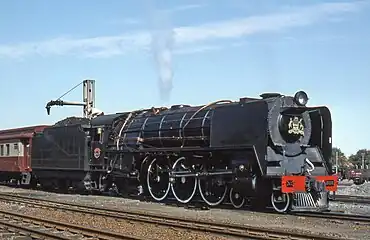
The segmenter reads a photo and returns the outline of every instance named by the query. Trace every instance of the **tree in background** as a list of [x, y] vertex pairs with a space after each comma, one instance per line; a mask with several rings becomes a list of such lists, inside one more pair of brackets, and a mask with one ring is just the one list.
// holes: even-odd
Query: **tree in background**
[[359, 149], [356, 154], [352, 154], [349, 158], [349, 161], [354, 165], [358, 165], [356, 166], [361, 167], [362, 165], [362, 155], [364, 152], [365, 163], [365, 167], [366, 169], [366, 165], [370, 165], [370, 150], [366, 149]]
[[336, 153], [338, 153], [338, 164], [339, 168], [344, 168], [346, 169], [351, 168], [353, 167], [351, 162], [349, 160], [344, 154], [341, 150], [341, 149], [337, 147], [333, 147], [332, 150], [332, 157], [331, 155], [332, 166], [335, 167], [336, 161]]

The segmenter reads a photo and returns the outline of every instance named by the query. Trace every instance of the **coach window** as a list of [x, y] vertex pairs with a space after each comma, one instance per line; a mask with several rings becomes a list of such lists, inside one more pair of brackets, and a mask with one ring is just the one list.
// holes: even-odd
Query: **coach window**
[[103, 142], [103, 134], [104, 130], [102, 128], [98, 128], [99, 140], [99, 142]]
[[4, 156], [4, 145], [0, 145], [0, 156]]
[[99, 142], [97, 141], [102, 142], [102, 135], [103, 131], [102, 128], [99, 128], [95, 129], [95, 132], [93, 140], [94, 141]]
[[10, 154], [10, 144], [6, 144], [6, 156], [9, 156]]
[[14, 154], [19, 156], [19, 152], [18, 143], [14, 143], [13, 146]]

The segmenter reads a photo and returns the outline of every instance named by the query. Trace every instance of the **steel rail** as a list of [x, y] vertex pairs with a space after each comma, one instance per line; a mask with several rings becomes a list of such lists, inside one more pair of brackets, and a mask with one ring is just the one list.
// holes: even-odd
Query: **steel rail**
[[330, 195], [330, 197], [331, 201], [344, 202], [351, 203], [355, 203], [370, 204], [370, 196], [365, 196], [347, 195]]
[[[56, 221], [49, 219], [26, 215], [17, 213], [12, 211], [8, 211], [0, 210], [0, 224], [8, 227], [16, 229], [24, 234], [37, 235], [43, 237], [47, 237], [47, 239], [52, 239], [65, 240], [76, 239], [73, 237], [62, 236], [60, 233], [55, 232], [56, 228], [58, 230], [65, 231], [76, 234], [80, 234], [88, 238], [92, 238], [104, 240], [118, 239], [133, 240], [144, 240], [144, 238], [136, 237], [131, 235], [118, 233], [107, 231], [100, 229], [96, 229], [79, 225]], [[41, 226], [47, 229], [54, 230], [51, 232], [46, 230], [39, 227]]]
[[341, 213], [337, 212], [325, 212], [321, 213], [309, 212], [301, 212], [303, 213], [296, 212], [298, 213], [293, 213], [293, 215], [310, 217], [321, 218], [336, 220], [349, 221], [355, 222], [359, 222], [366, 223], [370, 225], [370, 216], [366, 215], [350, 214]]
[[13, 221], [11, 221], [12, 219], [8, 217], [4, 217], [3, 213], [1, 217], [0, 215], [0, 224], [2, 232], [3, 233], [5, 232], [15, 234], [22, 236], [28, 236], [32, 238], [38, 238], [40, 239], [45, 238], [53, 240], [69, 240], [70, 238], [54, 233], [45, 231], [43, 229], [39, 229], [34, 227], [26, 226], [24, 224], [18, 223], [14, 223], [14, 219]]

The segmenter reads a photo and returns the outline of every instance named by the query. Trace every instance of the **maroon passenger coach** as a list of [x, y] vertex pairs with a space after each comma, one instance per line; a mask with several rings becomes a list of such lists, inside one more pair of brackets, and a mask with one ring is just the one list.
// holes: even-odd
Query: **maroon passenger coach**
[[31, 179], [31, 155], [30, 151], [32, 144], [32, 138], [34, 133], [42, 131], [48, 125], [39, 125], [35, 126], [30, 126], [21, 128], [17, 128], [4, 130], [0, 130], [0, 181], [14, 181], [20, 184], [29, 184]]

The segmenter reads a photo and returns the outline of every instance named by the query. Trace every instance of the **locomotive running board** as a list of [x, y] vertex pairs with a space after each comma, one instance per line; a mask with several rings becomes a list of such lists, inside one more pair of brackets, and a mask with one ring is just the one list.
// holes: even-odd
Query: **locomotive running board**
[[140, 149], [120, 150], [116, 150], [108, 149], [104, 152], [116, 154], [127, 153], [141, 153], [146, 152], [150, 153], [163, 152], [181, 152], [198, 151], [202, 152], [217, 151], [223, 151], [228, 150], [232, 151], [241, 150], [239, 151], [248, 150], [252, 150], [254, 146], [250, 145], [240, 145], [236, 146], [227, 146], [207, 147], [184, 147], [164, 148], [148, 148]]

